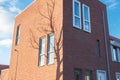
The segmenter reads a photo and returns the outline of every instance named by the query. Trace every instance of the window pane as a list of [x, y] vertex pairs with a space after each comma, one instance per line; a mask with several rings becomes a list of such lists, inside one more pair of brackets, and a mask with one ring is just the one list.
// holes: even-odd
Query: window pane
[[97, 40], [97, 45], [98, 57], [100, 58], [101, 57], [100, 48], [100, 42], [101, 41]]
[[106, 71], [100, 70], [98, 70], [97, 73], [97, 80], [106, 80]]
[[53, 64], [54, 62], [54, 34], [53, 33], [49, 35], [48, 40], [49, 40], [48, 43], [48, 64]]
[[82, 80], [82, 73], [80, 69], [74, 69], [74, 80]]
[[20, 44], [19, 43], [20, 37], [20, 26], [17, 27], [16, 39], [16, 45]]
[[92, 80], [92, 71], [88, 70], [86, 70], [85, 73], [85, 80]]
[[84, 29], [87, 31], [90, 31], [90, 23], [87, 21], [85, 21]]
[[76, 16], [80, 16], [79, 13], [80, 13], [79, 10], [79, 3], [78, 2], [74, 2], [74, 13]]
[[39, 56], [39, 64], [40, 66], [44, 65], [44, 60], [45, 48], [45, 38], [44, 37], [40, 39], [39, 46], [40, 44], [39, 49], [39, 53], [40, 51]]
[[120, 49], [117, 50], [119, 50], [118, 53], [118, 60], [120, 63]]
[[44, 65], [44, 55], [41, 55], [40, 58], [40, 66]]
[[54, 34], [53, 34], [49, 36], [48, 49], [49, 52], [54, 52]]
[[80, 18], [76, 17], [75, 18], [75, 25], [78, 27], [80, 27]]
[[41, 50], [40, 48], [41, 54], [44, 54], [45, 50], [45, 38], [42, 38], [41, 41]]
[[84, 30], [90, 32], [91, 31], [90, 22], [90, 16], [89, 7], [87, 5], [83, 4], [82, 8], [83, 6], [83, 18]]
[[113, 47], [113, 52], [112, 50], [113, 54], [113, 60], [116, 61], [117, 61], [117, 48], [115, 47]]
[[48, 58], [48, 64], [53, 64], [54, 62], [54, 53], [49, 53]]
[[116, 80], [120, 80], [120, 73], [116, 73]]
[[88, 14], [89, 16], [88, 8], [89, 7], [84, 6], [84, 19], [88, 21], [89, 21], [89, 17]]
[[77, 0], [73, 0], [73, 26], [79, 28], [81, 27], [81, 21], [80, 23], [81, 19], [81, 16], [80, 13], [81, 15], [80, 11], [81, 13], [80, 8], [81, 10], [80, 6], [80, 2]]

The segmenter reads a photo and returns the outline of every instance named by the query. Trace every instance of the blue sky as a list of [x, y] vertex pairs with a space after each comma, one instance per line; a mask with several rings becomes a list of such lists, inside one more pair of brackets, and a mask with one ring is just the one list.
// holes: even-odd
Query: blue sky
[[[9, 64], [11, 52], [12, 41], [13, 31], [15, 16], [21, 12], [22, 10], [32, 2], [35, 0], [0, 0], [0, 64]], [[120, 4], [120, 0], [99, 0], [101, 1], [105, 4], [107, 5], [108, 18], [109, 26], [110, 35], [120, 38], [120, 17], [119, 19], [120, 15], [120, 7], [119, 9]]]

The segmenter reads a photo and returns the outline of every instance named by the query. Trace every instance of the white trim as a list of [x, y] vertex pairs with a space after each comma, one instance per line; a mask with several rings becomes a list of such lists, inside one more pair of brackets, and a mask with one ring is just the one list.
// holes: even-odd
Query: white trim
[[120, 42], [114, 41], [115, 40], [110, 40], [110, 43], [115, 46], [120, 47]]
[[[115, 62], [120, 62], [120, 48], [113, 45], [111, 45], [111, 53], [112, 61]], [[116, 49], [116, 53], [113, 52], [113, 48], [114, 49]], [[114, 47], [115, 47], [116, 48], [114, 48]], [[116, 57], [116, 58], [115, 59], [115, 57]]]
[[[90, 7], [84, 4], [82, 4], [83, 16], [83, 30], [89, 32], [91, 32], [91, 28], [90, 15]], [[84, 15], [84, 7], [87, 7], [88, 9], [88, 20], [85, 20]], [[85, 21], [89, 22], [89, 30], [86, 30], [85, 27]]]
[[33, 2], [32, 2], [26, 7], [19, 13], [15, 16], [15, 18], [21, 14], [29, 7], [37, 0], [33, 0]]
[[[73, 7], [72, 11], [73, 10], [73, 27], [75, 27], [79, 29], [81, 29], [81, 5], [80, 1], [76, 0], [73, 0], [73, 4], [71, 5], [73, 5], [72, 9]], [[74, 10], [75, 12], [74, 8], [74, 4], [76, 1], [79, 5], [79, 16], [76, 16], [74, 13], [75, 13]], [[75, 17], [79, 18], [80, 20], [80, 26], [75, 25]]]
[[104, 73], [105, 75], [105, 80], [107, 80], [106, 71], [104, 70], [97, 70], [96, 72], [97, 76], [97, 80], [98, 80], [98, 74], [100, 73]]

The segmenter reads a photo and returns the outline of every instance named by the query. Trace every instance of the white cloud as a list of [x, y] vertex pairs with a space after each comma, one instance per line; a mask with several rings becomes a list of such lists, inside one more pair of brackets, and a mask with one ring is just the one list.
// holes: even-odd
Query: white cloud
[[10, 7], [9, 6], [9, 10], [12, 12], [19, 13], [22, 11], [20, 9], [14, 6]]
[[11, 0], [10, 3], [10, 5], [15, 6], [18, 2], [18, 0]]
[[0, 0], [0, 4], [2, 2], [8, 1], [6, 0]]
[[108, 5], [108, 9], [112, 9], [116, 8], [117, 4], [118, 6], [118, 1], [116, 0], [107, 0], [105, 1]]
[[4, 39], [6, 40], [1, 40], [0, 42], [0, 46], [10, 47], [12, 43], [12, 40], [10, 39]]
[[14, 15], [11, 13], [7, 11], [2, 7], [0, 7], [0, 38], [6, 38], [12, 36], [13, 29], [14, 19]]
[[117, 3], [113, 3], [107, 7], [110, 9], [112, 9], [117, 8], [115, 7], [119, 4]]
[[[3, 4], [4, 2], [4, 6], [0, 5], [0, 39], [5, 38], [11, 38], [12, 36], [14, 24], [15, 16], [17, 14], [22, 11], [20, 9], [16, 7], [16, 5], [18, 1], [19, 0], [0, 0], [0, 4]], [[5, 3], [7, 2], [10, 3], [6, 5]]]

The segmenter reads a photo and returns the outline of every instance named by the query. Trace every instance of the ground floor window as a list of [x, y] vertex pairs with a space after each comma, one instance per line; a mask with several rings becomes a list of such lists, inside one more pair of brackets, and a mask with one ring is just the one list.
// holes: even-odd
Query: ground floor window
[[82, 80], [82, 73], [81, 69], [74, 69], [74, 80]]
[[97, 80], [107, 80], [106, 77], [106, 71], [102, 70], [97, 70]]
[[92, 71], [90, 70], [86, 70], [85, 73], [85, 80], [92, 80]]
[[117, 72], [116, 75], [116, 80], [120, 80], [120, 73]]

